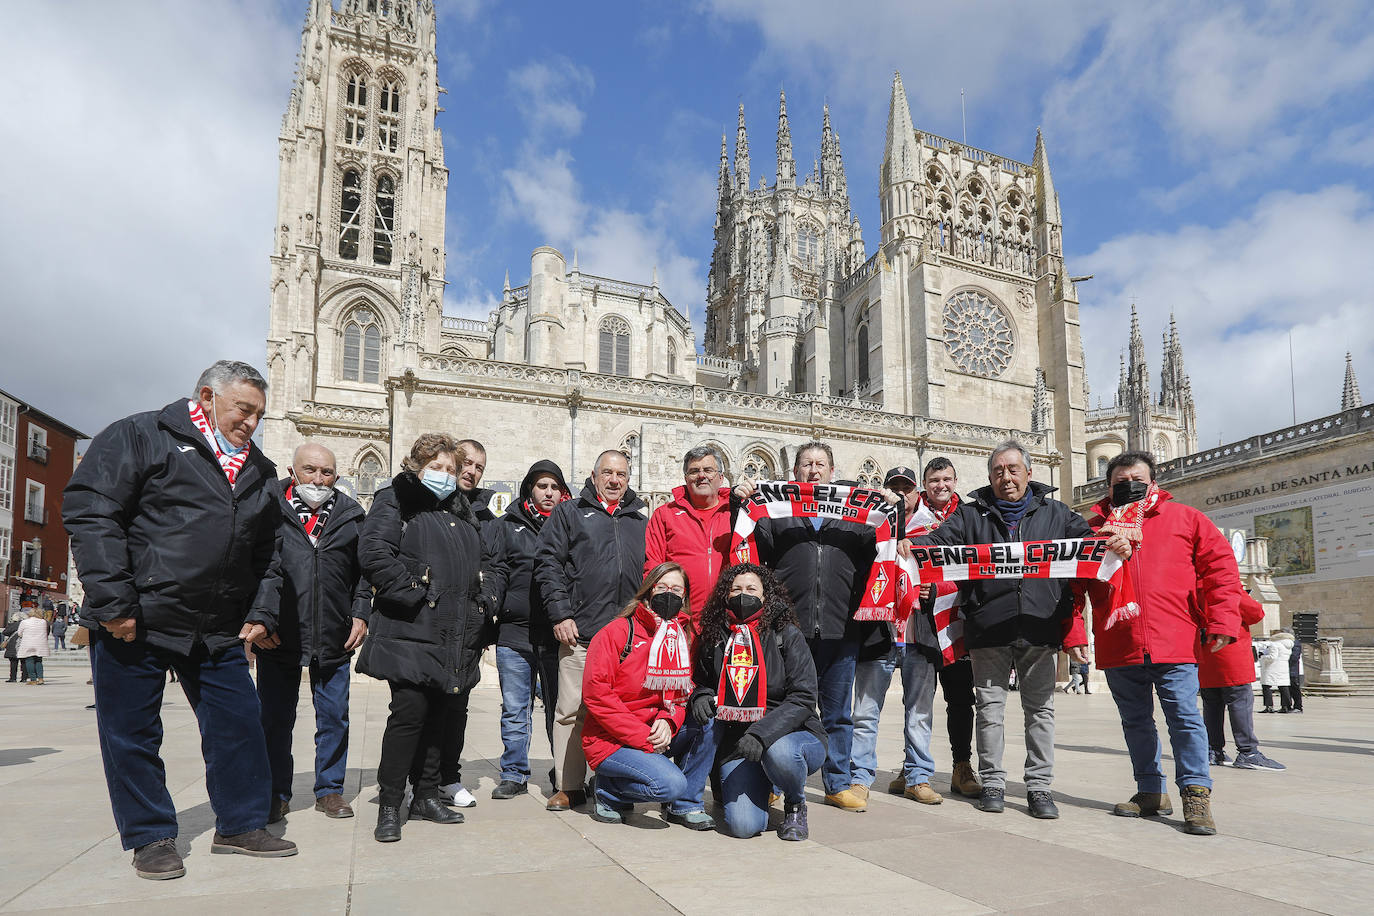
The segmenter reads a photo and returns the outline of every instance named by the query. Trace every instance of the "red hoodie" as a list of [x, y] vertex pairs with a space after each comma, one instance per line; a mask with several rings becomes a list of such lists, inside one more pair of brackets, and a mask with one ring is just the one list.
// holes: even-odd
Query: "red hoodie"
[[689, 583], [691, 600], [690, 615], [692, 633], [699, 632], [701, 612], [723, 568], [727, 565], [732, 532], [728, 488], [719, 489], [719, 502], [715, 508], [699, 510], [691, 505], [684, 485], [673, 489], [673, 499], [657, 509], [649, 521], [645, 536], [645, 574], [664, 562], [676, 562], [684, 568]]
[[[1242, 629], [1237, 597], [1242, 594], [1238, 568], [1229, 543], [1212, 521], [1197, 509], [1174, 502], [1167, 491], [1161, 491], [1158, 503], [1145, 514], [1141, 543], [1127, 561], [1141, 613], [1106, 629], [1111, 606], [1109, 584], [1100, 582], [1089, 584], [1088, 593], [1093, 599], [1092, 623], [1095, 640], [1095, 662], [1100, 669], [1143, 663], [1146, 653], [1152, 663], [1195, 663], [1194, 647], [1200, 628], [1211, 634], [1238, 636]], [[1111, 508], [1109, 497], [1096, 505], [1090, 523], [1094, 530], [1101, 528]]]
[[684, 722], [686, 695], [679, 695], [670, 709], [665, 700], [664, 691], [645, 688], [650, 646], [660, 619], [641, 604], [633, 615], [635, 627], [632, 647], [623, 662], [620, 657], [629, 635], [630, 618], [617, 617], [603, 627], [592, 640], [587, 652], [584, 671], [583, 696], [587, 710], [582, 735], [582, 746], [588, 764], [594, 769], [623, 746], [653, 753], [649, 737], [651, 724], [659, 719], [667, 719], [674, 735]]
[[1250, 627], [1264, 619], [1264, 608], [1248, 594], [1242, 592], [1239, 599], [1242, 628], [1238, 639], [1217, 652], [1211, 652], [1210, 647], [1202, 645], [1200, 635], [1194, 649], [1198, 664], [1200, 687], [1222, 687], [1248, 685], [1255, 681], [1255, 671]]

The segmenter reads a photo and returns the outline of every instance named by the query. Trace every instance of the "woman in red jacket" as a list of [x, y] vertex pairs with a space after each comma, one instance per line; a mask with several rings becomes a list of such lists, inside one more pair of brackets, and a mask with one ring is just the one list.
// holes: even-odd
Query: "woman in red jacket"
[[[689, 790], [687, 777], [666, 755], [685, 719], [685, 700], [692, 687], [690, 648], [686, 633], [676, 619], [690, 600], [688, 583], [681, 565], [665, 562], [651, 571], [626, 609], [595, 635], [587, 652], [582, 693], [587, 709], [582, 741], [586, 761], [596, 771], [593, 819], [605, 823], [622, 823], [636, 802], [670, 803], [684, 799]], [[708, 821], [703, 828], [691, 823], [692, 829], [708, 829], [714, 825]]]
[[1215, 652], [1204, 650], [1200, 636], [1195, 646], [1204, 718], [1210, 747], [1210, 764], [1226, 765], [1224, 720], [1228, 712], [1237, 753], [1233, 766], [1243, 769], [1286, 770], [1285, 766], [1260, 753], [1254, 726], [1254, 690], [1255, 672], [1250, 627], [1264, 619], [1264, 608], [1246, 592], [1241, 595], [1239, 604], [1243, 628], [1237, 641]]

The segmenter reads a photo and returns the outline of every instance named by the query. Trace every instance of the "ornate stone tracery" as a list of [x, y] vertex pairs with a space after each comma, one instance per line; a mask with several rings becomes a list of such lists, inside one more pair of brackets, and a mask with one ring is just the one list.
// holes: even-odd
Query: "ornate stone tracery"
[[1011, 324], [1003, 310], [983, 292], [976, 290], [964, 290], [953, 295], [946, 301], [943, 318], [944, 337], [947, 351], [956, 368], [964, 372], [986, 378], [997, 378], [1010, 366], [1014, 344]]

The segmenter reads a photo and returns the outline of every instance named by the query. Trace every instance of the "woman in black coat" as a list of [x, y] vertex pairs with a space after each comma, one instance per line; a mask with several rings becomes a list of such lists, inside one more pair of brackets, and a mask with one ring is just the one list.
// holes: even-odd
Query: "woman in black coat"
[[380, 805], [375, 837], [380, 843], [400, 840], [400, 811], [408, 776], [415, 790], [408, 818], [460, 824], [464, 817], [439, 801], [439, 759], [446, 698], [467, 693], [479, 680], [483, 616], [479, 605], [481, 544], [477, 521], [464, 495], [456, 489], [456, 474], [464, 459], [463, 450], [447, 434], [430, 433], [419, 436], [390, 487], [379, 490], [364, 524], [358, 551], [363, 571], [374, 590], [371, 630], [358, 659], [357, 670], [389, 682], [392, 698], [378, 766]]
[[726, 832], [738, 837], [753, 837], [767, 826], [770, 790], [776, 785], [784, 797], [784, 819], [778, 830], [780, 839], [797, 841], [809, 837], [804, 792], [807, 777], [819, 769], [826, 756], [827, 738], [817, 714], [817, 676], [813, 660], [784, 588], [771, 570], [752, 564], [738, 564], [723, 571], [704, 608], [689, 713], [699, 724], [714, 716]]

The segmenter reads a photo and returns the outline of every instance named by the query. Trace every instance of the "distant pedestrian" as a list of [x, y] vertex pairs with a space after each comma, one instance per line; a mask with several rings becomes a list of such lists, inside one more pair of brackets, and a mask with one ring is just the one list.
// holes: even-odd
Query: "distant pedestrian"
[[1274, 713], [1274, 694], [1277, 689], [1282, 703], [1285, 699], [1290, 684], [1289, 663], [1294, 644], [1292, 636], [1279, 629], [1269, 633], [1269, 638], [1260, 648], [1260, 679], [1263, 696], [1263, 713]]
[[54, 641], [54, 650], [64, 650], [67, 648], [65, 636], [67, 625], [67, 620], [65, 616], [58, 615], [52, 625], [52, 634]]
[[36, 611], [31, 611], [27, 617], [20, 621], [16, 633], [18, 641], [18, 656], [25, 667], [28, 683], [32, 686], [40, 686], [44, 685], [43, 658], [47, 654], [48, 636], [48, 622]]
[[1193, 648], [1197, 659], [1204, 720], [1208, 736], [1211, 766], [1221, 766], [1231, 763], [1225, 752], [1225, 718], [1229, 715], [1237, 753], [1233, 766], [1239, 769], [1264, 769], [1281, 771], [1287, 768], [1260, 752], [1254, 725], [1254, 707], [1253, 686], [1255, 675], [1250, 627], [1263, 621], [1264, 608], [1248, 594], [1242, 594], [1239, 603], [1242, 627], [1237, 641], [1215, 652], [1205, 649], [1200, 637]]
[[[1301, 642], [1293, 633], [1293, 644], [1289, 659], [1289, 684], [1287, 696], [1280, 687], [1281, 706], [1280, 713], [1292, 712], [1301, 714], [1303, 710], [1303, 698], [1302, 689], [1304, 678], [1304, 673]], [[1288, 633], [1292, 634], [1291, 630], [1285, 629]]]
[[27, 680], [26, 671], [21, 674], [18, 653], [18, 642], [17, 631], [19, 623], [23, 619], [21, 614], [15, 613], [10, 618], [3, 631], [5, 641], [4, 656], [9, 661], [10, 669], [7, 683], [15, 683], [18, 676], [22, 676], [23, 680]]

